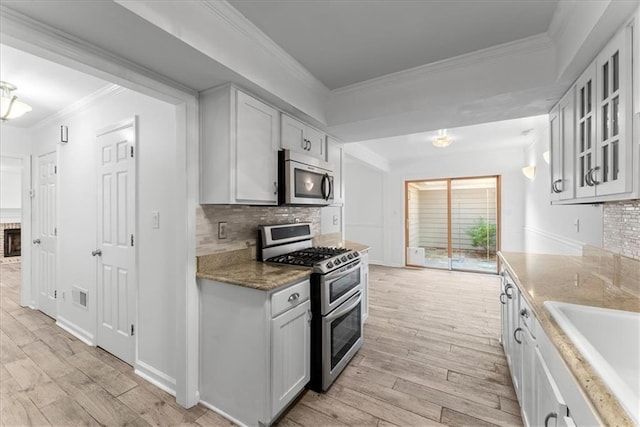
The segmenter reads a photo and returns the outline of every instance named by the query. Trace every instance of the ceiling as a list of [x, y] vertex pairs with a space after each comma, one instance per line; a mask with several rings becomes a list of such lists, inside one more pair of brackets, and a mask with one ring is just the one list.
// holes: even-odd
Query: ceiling
[[17, 90], [12, 93], [20, 100], [30, 105], [34, 110], [21, 117], [5, 122], [4, 125], [23, 128], [29, 128], [66, 107], [110, 84], [105, 81], [67, 67], [4, 45], [0, 45], [0, 79], [16, 86]]
[[477, 151], [488, 151], [524, 147], [532, 142], [532, 138], [544, 131], [548, 125], [548, 115], [532, 117], [447, 129], [447, 134], [454, 142], [447, 148], [437, 148], [432, 145], [432, 140], [438, 136], [438, 132], [426, 132], [387, 138], [359, 142], [370, 150], [386, 159], [391, 163], [423, 158]]
[[546, 32], [557, 5], [557, 0], [431, 0], [427, 1], [405, 0], [382, 0], [365, 2], [358, 0], [228, 0], [231, 4], [328, 87], [334, 89], [410, 68], [435, 62]]

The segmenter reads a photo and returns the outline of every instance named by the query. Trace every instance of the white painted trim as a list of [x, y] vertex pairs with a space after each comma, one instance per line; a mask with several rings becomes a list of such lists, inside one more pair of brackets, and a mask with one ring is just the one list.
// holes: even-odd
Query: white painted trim
[[571, 239], [543, 230], [531, 227], [524, 226], [523, 229], [526, 235], [528, 233], [542, 237], [553, 242], [562, 244], [567, 248], [580, 254], [585, 243], [575, 240]]
[[41, 120], [33, 126], [31, 128], [32, 131], [36, 131], [46, 126], [59, 122], [66, 117], [75, 113], [76, 113], [82, 109], [85, 109], [95, 105], [103, 101], [107, 97], [118, 94], [124, 91], [126, 89], [116, 84], [109, 84], [67, 106], [61, 110]]
[[545, 34], [537, 35], [491, 47], [439, 61], [411, 68], [336, 89], [331, 92], [331, 96], [345, 95], [354, 92], [382, 87], [392, 84], [403, 82], [408, 84], [412, 81], [424, 79], [429, 74], [459, 68], [465, 68], [473, 64], [485, 62], [490, 59], [504, 57], [516, 54], [525, 54], [548, 49], [553, 47], [552, 40]]
[[567, 23], [572, 13], [576, 6], [577, 2], [576, 0], [566, 0], [558, 2], [557, 6], [547, 31], [547, 34], [554, 40], [561, 38], [565, 33], [568, 27]]
[[238, 420], [231, 416], [225, 412], [219, 409], [213, 405], [205, 401], [201, 400], [200, 399], [199, 403], [209, 409], [235, 424], [242, 427], [247, 427], [247, 426]]
[[[127, 128], [128, 127], [133, 127], [135, 132], [137, 132], [137, 115], [132, 118], [124, 119], [124, 120], [111, 124], [96, 131], [95, 132], [96, 137], [99, 137], [105, 134]], [[137, 148], [137, 133], [135, 133], [134, 147]], [[136, 164], [137, 167], [137, 161]]]
[[176, 396], [176, 379], [137, 359], [134, 364], [134, 373], [138, 375], [157, 387], [173, 396]]
[[283, 49], [263, 32], [259, 28], [225, 0], [201, 0], [201, 4], [208, 12], [213, 13], [226, 21], [235, 30], [261, 47], [282, 64], [297, 78], [312, 89], [327, 92], [330, 90], [301, 64], [293, 57]]
[[77, 338], [86, 344], [90, 346], [95, 346], [94, 337], [92, 334], [80, 327], [66, 319], [58, 315], [56, 322], [56, 325], [63, 329]]

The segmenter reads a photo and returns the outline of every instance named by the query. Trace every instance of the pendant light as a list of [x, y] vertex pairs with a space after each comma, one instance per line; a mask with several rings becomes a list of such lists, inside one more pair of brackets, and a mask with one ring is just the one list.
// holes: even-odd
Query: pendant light
[[0, 120], [5, 121], [11, 119], [17, 118], [33, 110], [32, 107], [25, 103], [18, 100], [16, 96], [11, 93], [17, 89], [14, 85], [0, 80], [0, 90], [1, 94], [0, 109]]

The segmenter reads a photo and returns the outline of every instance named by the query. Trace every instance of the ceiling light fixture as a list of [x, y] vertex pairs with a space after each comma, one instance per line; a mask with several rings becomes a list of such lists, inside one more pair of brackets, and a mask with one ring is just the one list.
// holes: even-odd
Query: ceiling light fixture
[[446, 133], [446, 129], [440, 129], [439, 132], [438, 136], [434, 139], [433, 139], [432, 143], [435, 147], [442, 148], [448, 147], [454, 141], [448, 137]]
[[1, 94], [0, 105], [0, 120], [5, 121], [11, 119], [17, 118], [33, 110], [32, 107], [25, 103], [18, 100], [16, 96], [11, 93], [17, 89], [14, 85], [0, 80], [0, 90]]

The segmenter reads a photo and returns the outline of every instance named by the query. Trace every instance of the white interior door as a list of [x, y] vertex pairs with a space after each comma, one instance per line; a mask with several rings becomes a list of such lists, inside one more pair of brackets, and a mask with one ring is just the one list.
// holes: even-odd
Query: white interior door
[[134, 159], [135, 137], [135, 120], [130, 120], [101, 131], [97, 133], [97, 239], [98, 245], [95, 253], [97, 261], [97, 295], [96, 299], [98, 310], [97, 344], [129, 364], [133, 363], [135, 354], [134, 329], [136, 302], [135, 243], [134, 229], [135, 219], [135, 163]]
[[37, 301], [39, 310], [56, 319], [57, 314], [56, 299], [56, 269], [57, 211], [57, 187], [56, 183], [57, 165], [56, 151], [37, 156], [37, 161], [35, 177], [35, 188], [32, 230], [33, 241], [32, 266], [34, 284], [38, 294]]

